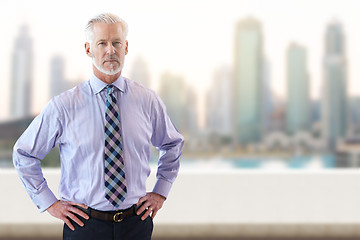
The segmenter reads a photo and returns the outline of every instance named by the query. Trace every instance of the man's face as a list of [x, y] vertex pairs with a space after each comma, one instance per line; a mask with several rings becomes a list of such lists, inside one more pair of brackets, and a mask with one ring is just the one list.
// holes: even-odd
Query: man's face
[[91, 44], [87, 43], [85, 45], [86, 51], [88, 56], [92, 57], [94, 64], [98, 71], [108, 75], [114, 75], [120, 72], [124, 65], [124, 58], [128, 51], [128, 42], [124, 39], [122, 28], [120, 23], [111, 24], [101, 23], [95, 23], [93, 27], [93, 38]]

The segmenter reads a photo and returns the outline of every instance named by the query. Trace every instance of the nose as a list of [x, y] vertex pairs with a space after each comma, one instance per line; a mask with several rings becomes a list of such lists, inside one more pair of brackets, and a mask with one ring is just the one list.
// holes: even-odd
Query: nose
[[110, 55], [115, 53], [115, 47], [110, 43], [109, 42], [107, 50], [107, 54], [109, 54]]

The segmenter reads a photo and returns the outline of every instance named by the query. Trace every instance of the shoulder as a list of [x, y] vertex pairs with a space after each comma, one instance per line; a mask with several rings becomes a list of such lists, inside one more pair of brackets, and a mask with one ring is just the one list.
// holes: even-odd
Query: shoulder
[[135, 103], [141, 110], [142, 108], [144, 112], [148, 112], [151, 115], [166, 111], [166, 109], [165, 105], [158, 95], [155, 91], [145, 86], [138, 82], [124, 77], [124, 78], [126, 85], [127, 96], [132, 100], [132, 103]]
[[131, 97], [143, 100], [150, 102], [157, 99], [159, 97], [158, 96], [155, 91], [145, 86], [138, 82], [125, 77], [124, 76], [124, 80], [126, 84], [126, 90], [129, 94]]
[[149, 94], [151, 95], [156, 93], [151, 89], [147, 87], [146, 87], [140, 83], [131, 79], [124, 77], [122, 78], [124, 79], [126, 86], [127, 90], [131, 92], [137, 92], [145, 94]]

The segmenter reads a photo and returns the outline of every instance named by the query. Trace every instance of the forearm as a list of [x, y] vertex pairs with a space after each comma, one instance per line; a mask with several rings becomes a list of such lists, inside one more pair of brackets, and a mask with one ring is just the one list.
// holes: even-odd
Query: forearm
[[17, 143], [14, 148], [13, 154], [13, 158], [14, 166], [27, 192], [31, 199], [38, 208], [40, 212], [44, 211], [55, 202], [58, 200], [53, 193], [49, 188], [45, 179], [42, 172], [41, 167], [40, 160], [35, 157], [31, 156], [24, 150], [20, 148]]
[[179, 137], [173, 140], [171, 144], [167, 144], [162, 146], [162, 150], [160, 150], [160, 155], [157, 173], [157, 180], [154, 187], [153, 192], [161, 195], [167, 198], [173, 183], [178, 175], [180, 164], [179, 159], [182, 152], [182, 147], [184, 142], [182, 137], [179, 133]]

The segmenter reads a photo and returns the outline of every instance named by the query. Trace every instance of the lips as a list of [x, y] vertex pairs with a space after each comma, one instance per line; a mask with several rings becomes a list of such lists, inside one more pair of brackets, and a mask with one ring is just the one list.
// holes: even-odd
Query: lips
[[107, 59], [109, 60], [105, 60], [104, 63], [107, 62], [114, 63], [112, 62], [117, 62], [118, 64], [118, 60], [114, 59]]

